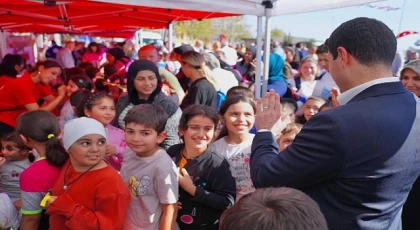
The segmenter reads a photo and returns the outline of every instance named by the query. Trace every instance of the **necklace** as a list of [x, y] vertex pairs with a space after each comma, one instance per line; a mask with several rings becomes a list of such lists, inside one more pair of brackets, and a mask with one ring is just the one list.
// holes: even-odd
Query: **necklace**
[[68, 186], [74, 183], [78, 180], [84, 175], [91, 170], [101, 162], [100, 160], [99, 162], [94, 165], [84, 172], [77, 177], [72, 181], [68, 183], [67, 182], [67, 173], [71, 165], [71, 163], [67, 166], [64, 176], [64, 183], [63, 190], [67, 190]]

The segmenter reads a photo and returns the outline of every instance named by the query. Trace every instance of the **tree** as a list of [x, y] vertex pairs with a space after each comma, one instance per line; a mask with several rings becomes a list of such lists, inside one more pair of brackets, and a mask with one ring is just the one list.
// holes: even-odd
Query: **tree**
[[213, 35], [218, 36], [223, 33], [228, 39], [232, 40], [236, 40], [246, 38], [250, 38], [251, 34], [249, 30], [248, 31], [249, 26], [245, 24], [244, 17], [240, 16], [235, 16], [237, 17], [227, 17], [223, 18], [213, 19], [212, 24], [212, 31]]
[[271, 38], [281, 38], [285, 36], [285, 32], [283, 30], [279, 29], [272, 29], [271, 32]]
[[211, 21], [207, 19], [199, 21], [198, 20], [186, 21], [176, 22], [174, 27], [175, 33], [177, 37], [195, 39], [205, 40], [209, 40], [211, 37]]
[[235, 40], [252, 37], [250, 31], [249, 33], [248, 27], [244, 22], [244, 20], [242, 16], [238, 17], [230, 17], [214, 19], [205, 19], [200, 21], [196, 20], [192, 21], [175, 22], [174, 29], [176, 36], [185, 39], [198, 39], [206, 41], [210, 41], [216, 39], [220, 34], [224, 34], [229, 40]]

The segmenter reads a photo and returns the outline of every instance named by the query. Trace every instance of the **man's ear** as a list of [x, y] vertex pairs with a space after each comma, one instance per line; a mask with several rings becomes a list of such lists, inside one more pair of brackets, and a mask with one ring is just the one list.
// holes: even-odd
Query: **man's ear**
[[350, 56], [351, 56], [344, 47], [338, 47], [337, 50], [338, 56], [337, 58], [340, 62], [342, 66], [345, 66], [349, 64], [350, 60]]
[[167, 135], [168, 134], [164, 131], [159, 134], [158, 135], [157, 143], [160, 144], [166, 139]]

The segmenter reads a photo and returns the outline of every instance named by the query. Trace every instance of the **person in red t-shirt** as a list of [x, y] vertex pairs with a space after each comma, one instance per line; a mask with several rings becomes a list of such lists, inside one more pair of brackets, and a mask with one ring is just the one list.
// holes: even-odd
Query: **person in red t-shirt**
[[37, 64], [37, 71], [30, 74], [25, 75], [20, 78], [10, 80], [0, 87], [0, 138], [5, 134], [13, 131], [16, 124], [16, 118], [22, 113], [26, 111], [41, 110], [51, 111], [64, 97], [66, 92], [66, 87], [62, 86], [58, 89], [59, 95], [47, 104], [40, 107], [37, 102], [39, 98], [45, 95], [45, 85], [47, 85], [61, 74], [62, 70], [61, 66], [55, 60], [47, 60]]

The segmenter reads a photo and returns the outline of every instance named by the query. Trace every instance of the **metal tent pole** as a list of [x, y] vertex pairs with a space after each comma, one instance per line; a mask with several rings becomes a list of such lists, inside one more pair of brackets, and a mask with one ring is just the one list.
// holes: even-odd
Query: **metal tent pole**
[[262, 60], [261, 56], [262, 50], [262, 16], [258, 16], [257, 19], [257, 34], [256, 47], [257, 45], [256, 54], [257, 64], [255, 74], [255, 89], [254, 94], [255, 92], [255, 98], [257, 99], [261, 97], [261, 85], [262, 69], [261, 60]]

